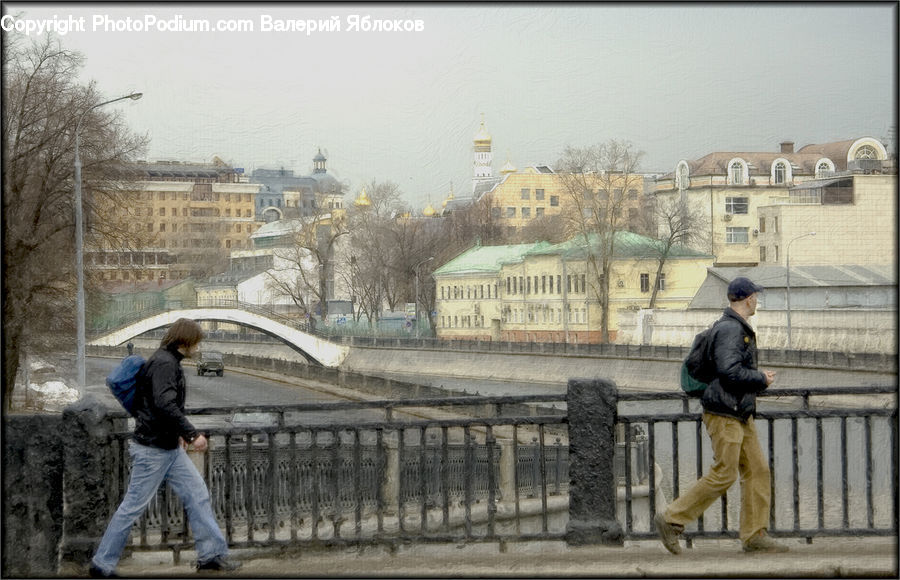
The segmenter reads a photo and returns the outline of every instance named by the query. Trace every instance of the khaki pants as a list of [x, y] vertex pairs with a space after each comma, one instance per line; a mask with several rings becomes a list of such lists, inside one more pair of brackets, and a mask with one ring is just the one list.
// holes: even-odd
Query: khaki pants
[[768, 527], [770, 500], [770, 470], [761, 449], [753, 418], [744, 423], [736, 419], [704, 412], [702, 418], [710, 437], [714, 454], [714, 462], [709, 471], [689, 489], [666, 508], [664, 517], [667, 522], [684, 526], [699, 518], [710, 505], [727, 491], [740, 475], [741, 483], [740, 540], [745, 542], [756, 533]]

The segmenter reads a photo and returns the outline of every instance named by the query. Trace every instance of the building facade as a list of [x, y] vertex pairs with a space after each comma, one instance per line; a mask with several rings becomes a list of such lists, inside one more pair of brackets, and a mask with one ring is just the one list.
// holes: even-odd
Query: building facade
[[[476, 246], [436, 270], [433, 275], [436, 282], [436, 330], [438, 338], [497, 341], [597, 343], [603, 341], [601, 329], [602, 313], [596, 290], [597, 279], [589, 263], [588, 252], [598, 253], [599, 239], [593, 236], [587, 243], [576, 238], [560, 244], [543, 242], [502, 246]], [[633, 310], [648, 306], [658, 264], [658, 241], [630, 232], [617, 232], [615, 253], [610, 263], [609, 329], [611, 341], [615, 340], [619, 310]], [[656, 308], [685, 308], [706, 276], [706, 268], [712, 265], [712, 256], [681, 247], [675, 247], [664, 264]]]
[[135, 251], [126, 251], [103, 244], [96, 244], [85, 251], [85, 266], [100, 278], [101, 283], [133, 280], [164, 279], [182, 280], [202, 272], [219, 257], [226, 258], [230, 250], [250, 248], [250, 235], [261, 225], [254, 218], [254, 201], [260, 186], [240, 182], [239, 174], [216, 158], [212, 164], [204, 165], [174, 162], [139, 163], [128, 166], [127, 171], [132, 178], [123, 186], [130, 198], [130, 206], [117, 208], [122, 219], [130, 222], [130, 228], [147, 240], [146, 246]]
[[769, 200], [771, 204], [758, 207], [758, 224], [759, 266], [786, 265], [789, 258], [791, 266], [812, 265], [893, 265], [897, 258], [897, 178], [896, 174], [849, 174], [828, 179], [812, 180], [791, 188], [786, 196]]
[[886, 147], [878, 140], [870, 137], [816, 145], [807, 145], [795, 151], [793, 141], [782, 142], [778, 152], [715, 152], [693, 161], [683, 159], [676, 164], [673, 172], [657, 180], [655, 195], [662, 198], [679, 197], [691, 204], [708, 220], [708, 246], [703, 249], [716, 257], [716, 265], [734, 267], [752, 266], [772, 260], [768, 254], [774, 246], [768, 239], [761, 245], [760, 208], [778, 204], [791, 197], [791, 190], [809, 181], [828, 179], [844, 174], [878, 174], [890, 170]]
[[295, 175], [292, 169], [254, 169], [249, 178], [249, 182], [260, 186], [255, 208], [257, 219], [264, 222], [270, 222], [282, 219], [311, 216], [334, 209], [343, 208], [343, 188], [339, 181], [327, 170], [327, 159], [320, 149], [313, 159], [313, 170], [311, 175], [305, 176]]

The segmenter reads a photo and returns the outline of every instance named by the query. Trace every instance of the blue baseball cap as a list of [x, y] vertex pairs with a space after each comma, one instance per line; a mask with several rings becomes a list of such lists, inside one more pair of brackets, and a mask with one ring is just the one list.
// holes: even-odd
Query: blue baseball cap
[[755, 293], [763, 291], [763, 287], [753, 282], [748, 278], [744, 277], [737, 277], [728, 284], [727, 294], [729, 301], [734, 302], [746, 299], [746, 298]]

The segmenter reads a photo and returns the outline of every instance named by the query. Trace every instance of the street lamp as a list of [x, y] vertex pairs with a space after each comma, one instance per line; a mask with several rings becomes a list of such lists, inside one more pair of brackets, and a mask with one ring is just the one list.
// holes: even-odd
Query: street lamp
[[789, 351], [792, 347], [791, 330], [791, 309], [790, 292], [791, 288], [790, 283], [790, 247], [793, 242], [799, 239], [810, 236], [815, 236], [817, 232], [810, 232], [796, 237], [790, 240], [787, 246], [786, 255], [786, 295], [787, 317], [787, 347]]
[[77, 295], [76, 299], [77, 321], [77, 353], [76, 357], [77, 373], [77, 382], [79, 390], [83, 395], [86, 384], [85, 373], [85, 306], [83, 268], [83, 245], [81, 163], [79, 148], [80, 144], [80, 131], [82, 122], [89, 112], [102, 106], [126, 99], [138, 100], [142, 97], [142, 93], [133, 93], [128, 95], [110, 100], [91, 106], [81, 114], [75, 128], [74, 167], [75, 203], [76, 259]]
[[430, 261], [434, 259], [434, 257], [430, 257], [418, 263], [414, 266], [415, 276], [415, 307], [416, 329], [416, 339], [418, 339], [420, 334], [419, 325], [419, 284], [418, 267], [422, 264]]

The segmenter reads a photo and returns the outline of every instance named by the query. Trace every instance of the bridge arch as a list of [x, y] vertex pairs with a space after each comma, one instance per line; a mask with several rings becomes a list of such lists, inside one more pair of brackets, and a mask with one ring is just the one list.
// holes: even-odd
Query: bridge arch
[[336, 367], [340, 365], [349, 352], [349, 347], [337, 344], [259, 314], [235, 308], [200, 307], [165, 311], [153, 314], [104, 335], [92, 339], [88, 344], [100, 346], [118, 346], [146, 332], [170, 325], [180, 318], [187, 318], [199, 321], [213, 321], [233, 323], [255, 329], [280, 339], [311, 361], [326, 367]]

